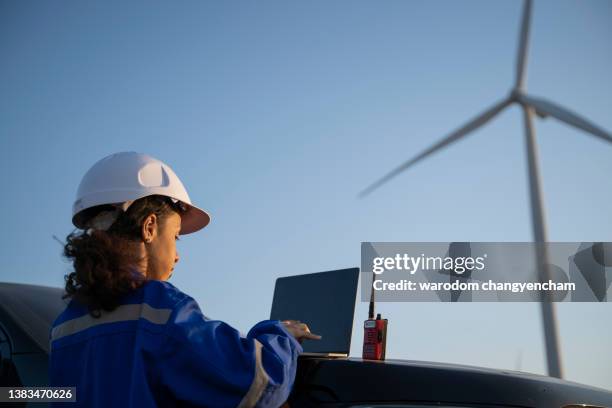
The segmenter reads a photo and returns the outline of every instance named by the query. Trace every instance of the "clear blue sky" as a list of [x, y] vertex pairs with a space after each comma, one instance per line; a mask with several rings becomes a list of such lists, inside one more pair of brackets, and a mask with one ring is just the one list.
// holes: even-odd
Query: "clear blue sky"
[[[148, 153], [168, 163], [182, 178], [194, 202], [211, 212], [213, 221], [204, 231], [184, 238], [179, 244], [181, 259], [171, 282], [198, 299], [205, 314], [225, 320], [243, 331], [269, 314], [274, 281], [277, 277], [359, 265], [360, 241], [529, 241], [531, 237], [521, 111], [514, 107], [461, 143], [443, 151], [361, 201], [355, 195], [373, 181], [508, 93], [513, 80], [521, 1], [478, 1], [146, 2], [100, 1], [4, 1], [0, 3], [0, 160], [3, 225], [0, 245], [3, 264], [0, 280], [59, 286], [70, 266], [60, 258], [61, 247], [51, 237], [69, 234], [72, 202], [81, 177], [94, 162], [113, 152], [131, 150]], [[442, 361], [503, 368], [545, 373], [539, 304], [433, 304], [399, 303], [379, 305], [390, 320], [389, 356], [395, 358]], [[556, 101], [612, 131], [612, 3], [606, 0], [570, 1], [535, 1], [528, 75], [529, 92]], [[612, 241], [612, 146], [548, 118], [536, 121], [551, 241]], [[612, 304], [559, 304], [558, 316], [567, 379], [612, 389]], [[368, 307], [358, 304], [352, 354], [360, 356], [361, 326]]]

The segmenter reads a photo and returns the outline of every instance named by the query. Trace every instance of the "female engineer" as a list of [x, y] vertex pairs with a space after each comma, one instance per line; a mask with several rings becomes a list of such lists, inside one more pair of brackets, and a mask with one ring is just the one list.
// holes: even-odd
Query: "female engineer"
[[73, 207], [73, 224], [80, 229], [68, 235], [63, 255], [73, 262], [74, 271], [66, 276], [66, 296], [71, 301], [54, 323], [50, 335], [50, 386], [76, 387], [77, 404], [82, 406], [119, 407], [153, 406], [278, 407], [286, 401], [294, 381], [298, 354], [302, 352], [301, 340], [320, 338], [299, 321], [263, 321], [255, 325], [245, 337], [225, 323], [205, 317], [194, 299], [167, 282], [180, 258], [175, 246], [178, 236], [195, 232], [205, 227], [211, 219], [206, 212], [193, 205], [182, 183], [170, 167], [153, 157], [132, 152], [123, 152], [106, 157], [94, 164], [81, 181]]

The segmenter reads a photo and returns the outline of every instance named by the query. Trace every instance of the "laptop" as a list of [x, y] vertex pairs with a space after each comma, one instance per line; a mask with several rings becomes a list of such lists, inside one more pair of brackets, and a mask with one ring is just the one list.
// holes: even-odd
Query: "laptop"
[[322, 336], [322, 340], [304, 340], [302, 344], [304, 351], [302, 356], [348, 357], [350, 349], [359, 274], [359, 268], [344, 269], [301, 275], [278, 278], [276, 282], [270, 320], [299, 320], [307, 324], [311, 331]]

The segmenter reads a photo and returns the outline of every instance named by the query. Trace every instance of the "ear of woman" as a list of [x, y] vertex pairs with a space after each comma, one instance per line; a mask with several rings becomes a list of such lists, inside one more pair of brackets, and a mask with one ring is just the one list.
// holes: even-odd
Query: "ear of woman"
[[144, 221], [142, 225], [142, 235], [144, 243], [151, 243], [155, 237], [157, 233], [158, 225], [158, 217], [154, 214], [150, 214]]

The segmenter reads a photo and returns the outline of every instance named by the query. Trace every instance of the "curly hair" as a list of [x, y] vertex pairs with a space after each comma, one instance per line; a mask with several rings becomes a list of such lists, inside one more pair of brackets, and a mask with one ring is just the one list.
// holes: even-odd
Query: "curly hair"
[[[142, 240], [141, 226], [148, 215], [155, 214], [161, 222], [173, 212], [183, 213], [184, 209], [165, 196], [152, 195], [134, 201], [127, 211], [121, 213], [108, 230], [74, 231], [67, 236], [63, 256], [72, 262], [74, 271], [65, 276], [65, 298], [71, 298], [87, 307], [92, 317], [100, 317], [102, 311], [111, 311], [120, 305], [121, 298], [146, 283], [146, 276], [137, 269], [144, 259], [138, 255], [137, 246]], [[83, 215], [86, 220], [113, 206], [103, 205], [88, 209]]]

